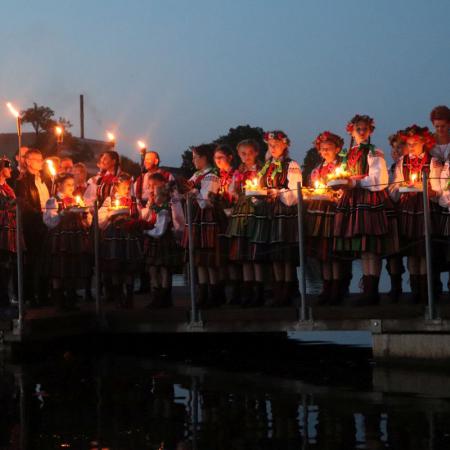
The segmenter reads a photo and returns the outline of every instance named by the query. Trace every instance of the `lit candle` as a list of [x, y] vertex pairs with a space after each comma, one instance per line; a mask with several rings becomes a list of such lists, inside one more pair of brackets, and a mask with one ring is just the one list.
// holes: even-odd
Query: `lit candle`
[[412, 175], [411, 173], [411, 182], [414, 183], [416, 182], [417, 178], [417, 173], [413, 173]]
[[78, 195], [75, 200], [77, 205], [81, 206], [81, 197]]
[[115, 199], [114, 204], [115, 208], [119, 208], [120, 206], [120, 201], [119, 199]]

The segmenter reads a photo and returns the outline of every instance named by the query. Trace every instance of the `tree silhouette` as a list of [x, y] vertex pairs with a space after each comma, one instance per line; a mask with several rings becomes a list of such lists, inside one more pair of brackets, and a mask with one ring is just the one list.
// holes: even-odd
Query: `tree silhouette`
[[48, 131], [57, 123], [53, 120], [54, 112], [50, 107], [36, 105], [38, 104], [34, 102], [32, 107], [22, 111], [21, 115], [21, 119], [22, 123], [29, 123], [33, 127], [37, 140], [40, 132]]

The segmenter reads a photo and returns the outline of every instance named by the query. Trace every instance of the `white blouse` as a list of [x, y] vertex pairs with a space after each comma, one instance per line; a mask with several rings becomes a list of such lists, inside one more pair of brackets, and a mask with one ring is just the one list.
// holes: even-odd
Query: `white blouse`
[[368, 172], [367, 176], [359, 180], [355, 180], [355, 185], [359, 184], [359, 186], [372, 192], [381, 191], [388, 187], [389, 179], [389, 175], [387, 166], [383, 151], [377, 147], [374, 152], [369, 152], [367, 156]]
[[170, 212], [166, 208], [157, 213], [156, 221], [153, 228], [149, 230], [145, 230], [143, 233], [153, 238], [158, 239], [162, 237], [166, 232], [171, 222]]
[[297, 186], [298, 182], [302, 183], [302, 176], [301, 169], [298, 163], [292, 160], [289, 164], [287, 176], [288, 184], [287, 188], [278, 189], [278, 194], [281, 202], [287, 206], [291, 206], [297, 204], [298, 198], [297, 190]]
[[[43, 220], [45, 224], [48, 228], [52, 229], [59, 225], [62, 216], [65, 212], [64, 210], [58, 211], [59, 206], [58, 204], [58, 200], [56, 197], [52, 197], [47, 200], [43, 215]], [[86, 222], [86, 226], [90, 226], [92, 219], [92, 215], [88, 212], [85, 218]]]
[[195, 183], [198, 178], [206, 173], [206, 174], [201, 181], [201, 185], [200, 190], [194, 188], [191, 192], [196, 195], [197, 202], [200, 208], [203, 209], [213, 206], [210, 200], [210, 194], [218, 194], [220, 187], [220, 181], [219, 177], [215, 174], [211, 172], [213, 168], [209, 167], [199, 171], [198, 171], [191, 177], [189, 181]]

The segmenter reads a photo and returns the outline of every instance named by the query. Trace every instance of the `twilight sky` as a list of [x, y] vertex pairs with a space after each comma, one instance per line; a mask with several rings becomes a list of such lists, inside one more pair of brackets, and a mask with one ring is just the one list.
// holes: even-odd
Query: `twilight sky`
[[292, 157], [301, 160], [317, 133], [326, 129], [344, 135], [345, 123], [355, 113], [367, 113], [375, 117], [377, 127], [374, 142], [387, 151], [387, 135], [399, 128], [415, 123], [428, 126], [429, 109], [438, 104], [450, 104], [450, 0], [170, 0], [2, 0], [0, 35], [0, 132], [15, 131], [14, 123], [3, 105], [8, 99], [23, 109], [34, 102], [53, 107], [57, 115], [69, 118], [74, 123], [73, 134], [79, 134], [79, 93], [85, 94], [86, 137], [102, 139], [106, 129], [117, 129], [119, 151], [137, 159], [136, 140], [142, 137], [161, 153], [164, 164], [180, 166], [180, 154], [190, 145], [208, 142], [240, 124], [248, 124], [266, 129], [282, 128], [292, 138]]

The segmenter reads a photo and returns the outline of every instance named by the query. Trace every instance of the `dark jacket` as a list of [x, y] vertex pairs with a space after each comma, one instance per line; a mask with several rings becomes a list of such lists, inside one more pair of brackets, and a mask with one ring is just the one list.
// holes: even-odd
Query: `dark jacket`
[[[38, 244], [37, 242], [43, 234], [47, 231], [43, 221], [39, 192], [35, 184], [35, 176], [28, 171], [20, 175], [16, 182], [16, 196], [19, 200], [22, 207], [23, 230], [24, 232], [27, 248], [34, 247], [34, 243]], [[51, 182], [44, 177], [42, 179], [47, 186], [50, 194]]]

